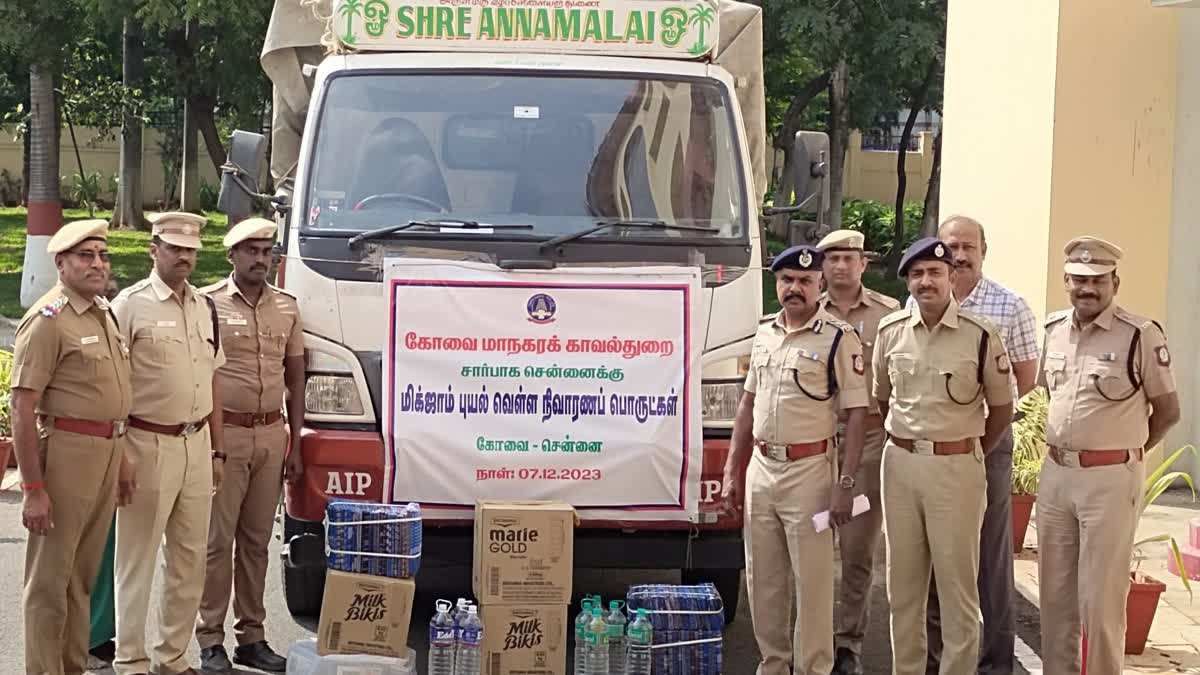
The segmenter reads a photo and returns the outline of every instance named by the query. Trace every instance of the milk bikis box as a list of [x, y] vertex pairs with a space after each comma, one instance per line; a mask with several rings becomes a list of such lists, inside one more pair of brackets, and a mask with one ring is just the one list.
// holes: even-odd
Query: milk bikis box
[[566, 675], [567, 607], [559, 605], [484, 605], [481, 609], [481, 618], [485, 627], [482, 675]]
[[362, 654], [400, 658], [407, 656], [407, 641], [416, 582], [411, 579], [401, 579], [331, 570], [327, 570], [326, 580], [317, 636], [317, 653], [322, 656], [330, 654]]
[[566, 503], [541, 501], [497, 501], [483, 500], [476, 503], [474, 526], [473, 585], [474, 593], [481, 606], [496, 605], [566, 605], [570, 603], [572, 587], [574, 526], [576, 517], [574, 509]]

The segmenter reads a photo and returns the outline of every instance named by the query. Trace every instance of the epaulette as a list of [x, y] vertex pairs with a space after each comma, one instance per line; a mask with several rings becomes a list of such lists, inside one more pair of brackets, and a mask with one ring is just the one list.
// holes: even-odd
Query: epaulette
[[959, 317], [978, 326], [982, 330], [990, 334], [997, 334], [999, 330], [995, 322], [986, 317], [967, 310], [959, 309]]
[[121, 290], [118, 295], [119, 298], [127, 298], [134, 293], [150, 286], [150, 279], [147, 277], [132, 284]]
[[219, 290], [225, 286], [225, 284], [229, 282], [229, 277], [225, 277], [218, 281], [203, 287], [197, 289], [199, 293], [206, 294]]
[[835, 317], [826, 318], [826, 323], [830, 325], [841, 329], [845, 333], [856, 333], [854, 327], [848, 323]]
[[1044, 326], [1048, 326], [1064, 319], [1068, 318], [1073, 310], [1069, 309], [1064, 309], [1048, 314], [1044, 322]]
[[43, 306], [39, 311], [42, 316], [49, 317], [55, 317], [61, 312], [62, 308], [68, 304], [69, 300], [66, 295], [60, 295], [60, 296]]
[[770, 322], [774, 320], [778, 315], [778, 313], [771, 313], [767, 314], [760, 318], [759, 324], [765, 324]]
[[1117, 306], [1114, 312], [1114, 317], [1130, 325], [1139, 330], [1144, 330], [1148, 328], [1152, 325], [1156, 327], [1165, 335], [1165, 332], [1162, 327], [1157, 321], [1133, 314]]
[[277, 293], [287, 296], [298, 302], [298, 296], [293, 293], [289, 291], [269, 283], [267, 283], [266, 286]]
[[878, 330], [882, 330], [886, 327], [893, 325], [910, 318], [913, 310], [912, 308], [905, 308], [892, 312], [881, 319], [878, 325]]
[[892, 297], [864, 287], [866, 297], [868, 297], [877, 303], [889, 309], [896, 310], [901, 308], [899, 301]]

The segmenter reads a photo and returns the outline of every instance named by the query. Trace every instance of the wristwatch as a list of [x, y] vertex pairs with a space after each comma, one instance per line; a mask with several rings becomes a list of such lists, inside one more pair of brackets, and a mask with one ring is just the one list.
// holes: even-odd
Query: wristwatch
[[839, 487], [846, 489], [853, 489], [855, 486], [855, 477], [848, 475], [841, 475], [839, 478]]

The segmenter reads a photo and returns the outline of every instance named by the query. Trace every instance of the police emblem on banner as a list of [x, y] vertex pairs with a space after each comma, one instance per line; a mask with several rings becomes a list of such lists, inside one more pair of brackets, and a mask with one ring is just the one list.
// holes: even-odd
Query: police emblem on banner
[[1165, 367], [1170, 365], [1171, 361], [1169, 351], [1166, 345], [1160, 345], [1155, 350], [1156, 357], [1158, 364]]
[[860, 375], [864, 373], [864, 357], [860, 354], [855, 354], [853, 357], [853, 369], [855, 373]]
[[537, 324], [547, 324], [553, 322], [556, 309], [556, 304], [552, 297], [547, 294], [539, 293], [530, 297], [527, 302], [526, 309], [530, 322]]

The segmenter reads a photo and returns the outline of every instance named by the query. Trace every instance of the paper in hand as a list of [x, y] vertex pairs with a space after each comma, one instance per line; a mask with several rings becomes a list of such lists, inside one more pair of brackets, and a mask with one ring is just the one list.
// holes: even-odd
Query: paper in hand
[[[868, 498], [863, 493], [855, 496], [852, 502], [852, 516], [857, 516], [870, 510], [870, 503]], [[830, 527], [830, 511], [826, 510], [813, 515], [812, 520], [815, 531], [819, 533]]]

